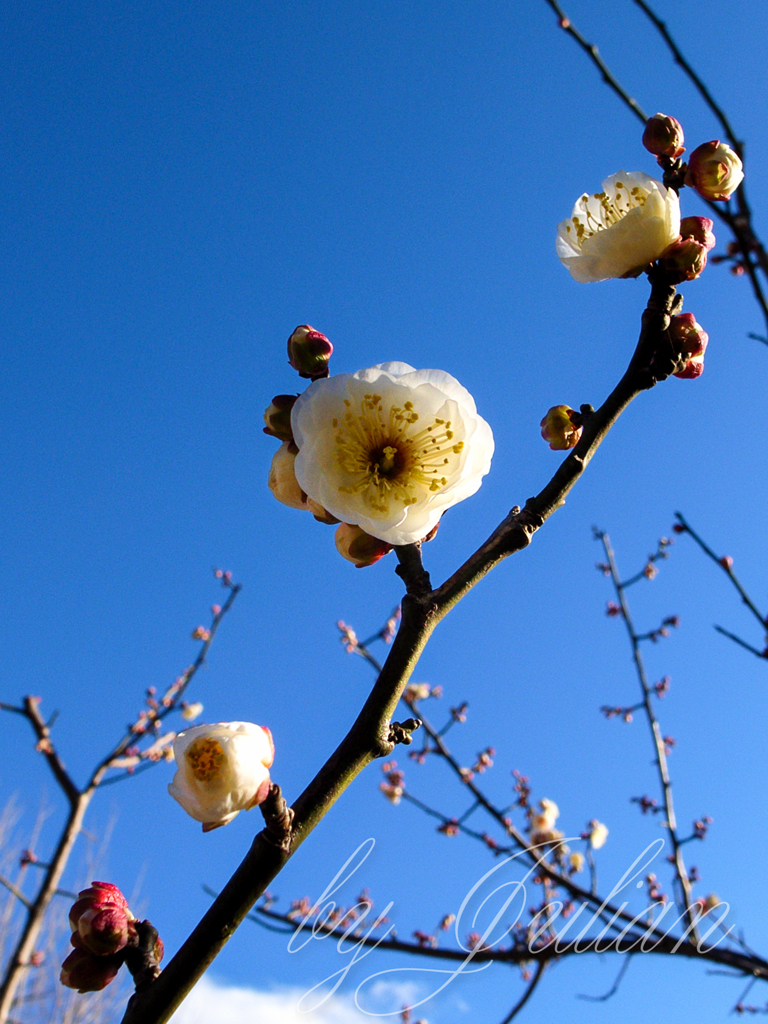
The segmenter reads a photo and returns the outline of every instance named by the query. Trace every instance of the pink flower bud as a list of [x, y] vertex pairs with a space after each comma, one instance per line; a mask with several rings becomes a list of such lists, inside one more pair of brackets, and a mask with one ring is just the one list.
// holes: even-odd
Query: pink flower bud
[[718, 560], [720, 565], [724, 568], [729, 571], [732, 569], [733, 563], [733, 559], [731, 556], [725, 555]]
[[128, 912], [120, 906], [112, 904], [104, 906], [92, 906], [79, 916], [77, 934], [81, 942], [77, 943], [95, 955], [102, 956], [117, 953], [127, 945], [130, 932]]
[[69, 915], [70, 928], [74, 932], [78, 930], [78, 923], [82, 914], [94, 907], [100, 909], [109, 906], [114, 906], [126, 912], [127, 916], [132, 920], [126, 899], [118, 887], [110, 883], [94, 881], [90, 887], [79, 892], [78, 897], [71, 909]]
[[265, 410], [264, 417], [265, 426], [264, 433], [276, 437], [282, 441], [292, 441], [293, 437], [290, 420], [291, 412], [298, 396], [294, 395], [278, 395], [273, 398], [269, 407]]
[[542, 436], [552, 450], [567, 450], [575, 447], [582, 435], [583, 427], [574, 425], [572, 417], [579, 416], [574, 410], [565, 405], [551, 407], [540, 423]]
[[647, 150], [656, 156], [676, 160], [685, 150], [683, 146], [684, 136], [682, 126], [675, 118], [661, 113], [657, 113], [647, 121], [642, 138], [642, 143]]
[[335, 534], [335, 542], [338, 552], [346, 559], [359, 568], [372, 565], [392, 550], [392, 546], [366, 533], [358, 526], [341, 522]]
[[60, 981], [66, 987], [77, 990], [82, 993], [103, 990], [117, 975], [122, 962], [120, 957], [95, 956], [86, 949], [75, 949], [68, 955], [63, 964], [60, 975]]
[[684, 313], [672, 317], [669, 330], [671, 340], [679, 355], [686, 360], [684, 368], [673, 375], [682, 379], [694, 379], [702, 374], [703, 368], [704, 354], [709, 340], [708, 335], [696, 321], [693, 313]]
[[274, 455], [268, 476], [268, 486], [277, 500], [290, 507], [302, 510], [308, 510], [307, 497], [297, 481], [294, 467], [296, 456], [298, 452], [295, 445], [286, 441], [281, 446]]
[[694, 188], [703, 199], [715, 201], [727, 201], [744, 178], [741, 160], [737, 154], [726, 145], [717, 140], [713, 140], [698, 147], [694, 150], [689, 159], [685, 180], [685, 184]]
[[299, 372], [300, 377], [310, 379], [328, 376], [328, 363], [333, 351], [333, 346], [326, 336], [308, 325], [301, 325], [294, 330], [287, 343], [289, 365]]
[[700, 276], [706, 266], [707, 260], [707, 247], [691, 237], [681, 238], [667, 249], [660, 261], [666, 273], [669, 282], [676, 284], [695, 279]]
[[683, 239], [690, 238], [705, 246], [708, 252], [716, 245], [716, 240], [712, 231], [714, 224], [712, 220], [706, 217], [690, 216], [682, 219], [680, 225], [680, 234]]

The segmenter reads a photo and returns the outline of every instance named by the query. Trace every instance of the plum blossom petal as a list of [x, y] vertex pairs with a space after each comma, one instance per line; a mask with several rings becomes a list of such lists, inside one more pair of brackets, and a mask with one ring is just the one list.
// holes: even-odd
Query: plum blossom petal
[[194, 819], [203, 823], [203, 830], [207, 831], [228, 823], [242, 810], [247, 810], [263, 802], [269, 790], [270, 782], [269, 768], [274, 758], [274, 747], [269, 729], [245, 721], [197, 726], [179, 734], [174, 742], [173, 750], [177, 765], [177, 771], [168, 791]]
[[680, 232], [679, 200], [674, 190], [668, 189], [660, 182], [642, 173], [621, 171], [604, 180], [601, 192], [593, 195], [584, 194], [577, 202], [570, 217], [559, 224], [556, 246], [558, 256], [576, 281], [587, 283], [615, 278], [636, 277], [651, 263], [660, 257], [667, 247], [676, 241]]
[[489, 468], [495, 444], [488, 424], [478, 415], [472, 396], [454, 377], [440, 370], [417, 370], [402, 362], [392, 362], [314, 382], [297, 401], [290, 418], [298, 453], [294, 467], [300, 489], [343, 523], [352, 524], [389, 545], [401, 545], [419, 541], [433, 530], [444, 510], [476, 492]]

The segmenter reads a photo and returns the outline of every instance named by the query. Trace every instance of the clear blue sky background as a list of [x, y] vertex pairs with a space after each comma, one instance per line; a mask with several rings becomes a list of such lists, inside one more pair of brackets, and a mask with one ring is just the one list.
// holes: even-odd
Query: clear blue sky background
[[[539, 438], [539, 420], [551, 404], [601, 402], [630, 358], [648, 288], [645, 280], [578, 285], [555, 259], [554, 230], [579, 195], [619, 169], [654, 171], [636, 123], [562, 31], [545, 3], [245, 2], [7, 2], [0, 89], [3, 116], [2, 317], [3, 506], [0, 540], [4, 593], [0, 696], [9, 701], [34, 692], [61, 714], [54, 738], [78, 781], [140, 708], [145, 686], [167, 686], [196, 653], [190, 633], [221, 595], [210, 568], [229, 568], [244, 587], [190, 696], [204, 702], [206, 721], [245, 719], [271, 726], [277, 746], [274, 776], [290, 799], [299, 793], [352, 721], [371, 681], [366, 665], [343, 654], [333, 623], [343, 617], [364, 635], [382, 624], [402, 592], [391, 558], [359, 572], [336, 556], [331, 530], [273, 501], [265, 482], [275, 443], [261, 433], [262, 411], [273, 395], [300, 387], [285, 360], [285, 338], [305, 321], [332, 337], [336, 373], [392, 359], [447, 370], [469, 388], [497, 438], [493, 470], [477, 496], [451, 511], [425, 559], [439, 581], [482, 541], [509, 508], [543, 487], [561, 459]], [[765, 603], [765, 404], [768, 350], [746, 334], [764, 328], [746, 282], [714, 265], [682, 291], [710, 338], [705, 374], [697, 382], [668, 381], [630, 407], [567, 502], [526, 551], [498, 568], [439, 628], [415, 675], [445, 688], [444, 706], [469, 700], [469, 723], [450, 738], [466, 764], [488, 743], [498, 748], [488, 792], [508, 803], [513, 767], [531, 775], [535, 796], [556, 799], [569, 834], [596, 816], [611, 828], [599, 860], [601, 879], [616, 879], [660, 830], [628, 803], [630, 796], [657, 791], [645, 727], [604, 721], [599, 705], [632, 703], [637, 687], [620, 623], [603, 615], [610, 585], [596, 571], [592, 523], [610, 531], [626, 574], [638, 570], [679, 507], [717, 549], [731, 554], [756, 600]], [[682, 538], [656, 581], [631, 592], [638, 625], [651, 628], [670, 612], [681, 615], [681, 630], [648, 654], [651, 676], [673, 676], [661, 723], [678, 741], [671, 762], [680, 821], [713, 815], [711, 838], [688, 851], [704, 877], [698, 892], [718, 891], [754, 948], [768, 952], [765, 802], [766, 666], [712, 632], [715, 621], [763, 643], [721, 576]], [[273, 886], [282, 899], [318, 894], [360, 841], [378, 841], [361, 879], [392, 914], [402, 937], [452, 911], [492, 860], [466, 838], [445, 839], [413, 808], [384, 802], [375, 765], [358, 780]], [[97, 835], [117, 816], [103, 875], [139, 897], [172, 953], [208, 905], [200, 884], [221, 887], [261, 826], [255, 812], [206, 837], [165, 792], [173, 767], [164, 765], [98, 795], [86, 826]], [[760, 1], [677, 3], [657, 3], [747, 143], [749, 188], [759, 230], [766, 232], [766, 8]], [[582, 956], [552, 969], [524, 1018], [586, 1022], [724, 1018], [742, 983], [705, 975], [704, 964], [635, 958], [619, 995], [604, 1005], [575, 999], [609, 989], [620, 961]], [[568, 12], [647, 111], [672, 113], [682, 121], [691, 147], [720, 135], [718, 127], [631, 0], [570, 0]], [[282, 939], [245, 924], [211, 970], [224, 984], [309, 987], [342, 966], [337, 952], [322, 946], [289, 956]], [[37, 851], [45, 857], [61, 823], [61, 801], [22, 719], [4, 718], [0, 788], [27, 809], [17, 840], [24, 845], [42, 796], [52, 809]], [[521, 990], [517, 974], [499, 968], [458, 982], [422, 1010], [431, 1024], [501, 1020]], [[464, 809], [463, 796], [437, 765], [407, 767], [408, 787], [451, 814]], [[704, 213], [696, 196], [685, 193], [684, 213]]]

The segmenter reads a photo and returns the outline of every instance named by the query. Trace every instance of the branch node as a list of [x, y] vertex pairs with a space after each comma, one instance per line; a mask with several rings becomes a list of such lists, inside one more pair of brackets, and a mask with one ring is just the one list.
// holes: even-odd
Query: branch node
[[399, 564], [394, 571], [405, 581], [407, 594], [418, 599], [424, 599], [432, 593], [432, 588], [429, 574], [423, 567], [421, 548], [421, 542], [399, 546], [394, 548]]
[[267, 798], [260, 806], [266, 827], [260, 834], [269, 844], [286, 853], [290, 852], [294, 811], [286, 804], [279, 785], [272, 783]]
[[388, 742], [395, 745], [400, 744], [407, 745], [411, 744], [413, 738], [412, 733], [422, 726], [421, 720], [411, 718], [401, 723], [395, 722], [390, 723], [388, 738]]

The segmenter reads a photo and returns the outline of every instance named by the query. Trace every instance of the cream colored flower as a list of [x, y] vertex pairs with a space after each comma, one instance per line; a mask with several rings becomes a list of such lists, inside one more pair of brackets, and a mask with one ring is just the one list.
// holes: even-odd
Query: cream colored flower
[[248, 810], [263, 802], [269, 792], [270, 782], [269, 768], [274, 759], [274, 747], [269, 729], [245, 722], [230, 722], [195, 727], [178, 734], [173, 746], [177, 770], [168, 791], [194, 819], [203, 823], [203, 832], [229, 823], [241, 810]]
[[554, 801], [545, 798], [540, 801], [540, 813], [533, 816], [532, 823], [532, 832], [537, 833], [549, 833], [553, 831], [556, 821], [560, 814], [558, 806]]
[[570, 869], [575, 873], [580, 873], [585, 868], [585, 858], [583, 854], [579, 852], [574, 852], [570, 854], [569, 861]]
[[188, 721], [192, 721], [202, 713], [204, 709], [202, 703], [197, 702], [196, 702], [183, 706], [181, 713], [182, 718]]
[[677, 240], [680, 230], [679, 196], [660, 182], [642, 173], [621, 171], [604, 180], [601, 192], [593, 195], [584, 194], [577, 202], [570, 217], [559, 224], [556, 246], [558, 256], [576, 281], [593, 282], [614, 278], [637, 277], [651, 263], [660, 257], [667, 247]]
[[299, 451], [294, 467], [300, 488], [342, 522], [358, 525], [367, 533], [395, 546], [421, 541], [437, 525], [444, 510], [476, 492], [489, 469], [494, 447], [490, 426], [477, 414], [473, 397], [449, 374], [435, 370], [416, 370], [405, 363], [386, 363], [352, 374], [339, 375], [314, 382], [297, 401], [290, 421]]
[[593, 849], [600, 849], [606, 842], [609, 832], [608, 828], [603, 824], [596, 820], [592, 820], [589, 824], [590, 831], [589, 834], [589, 840], [590, 844]]

